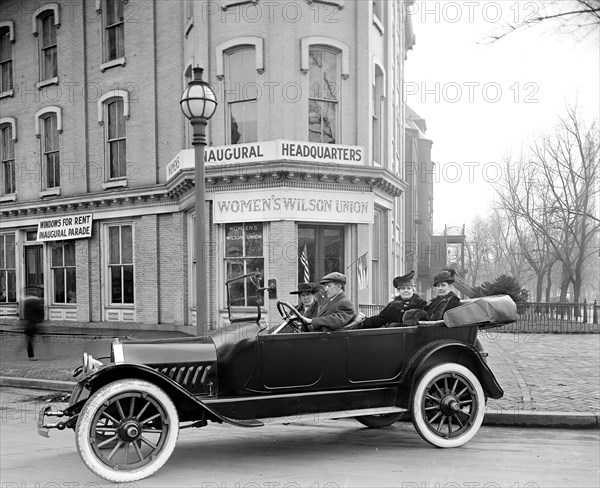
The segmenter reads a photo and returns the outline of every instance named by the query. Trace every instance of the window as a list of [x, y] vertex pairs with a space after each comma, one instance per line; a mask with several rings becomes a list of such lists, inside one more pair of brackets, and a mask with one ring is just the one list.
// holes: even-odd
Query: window
[[16, 303], [16, 277], [15, 254], [15, 238], [14, 234], [0, 234], [0, 303]]
[[107, 151], [109, 175], [109, 179], [121, 178], [126, 177], [126, 131], [125, 126], [124, 103], [123, 99], [119, 98], [111, 101], [106, 104], [107, 116], [108, 121], [106, 135], [107, 133]]
[[227, 102], [227, 108], [228, 139], [230, 144], [257, 142], [257, 106], [258, 86], [256, 82], [256, 56], [254, 47], [243, 47], [231, 51], [226, 54], [226, 83], [225, 94]]
[[53, 303], [57, 304], [76, 303], [76, 271], [75, 248], [75, 241], [56, 241], [51, 243], [51, 266], [53, 290]]
[[[263, 237], [263, 222], [253, 223], [227, 224], [225, 228], [225, 246], [226, 280], [254, 272], [259, 272], [261, 280], [264, 276]], [[259, 280], [247, 278], [242, 282], [234, 283], [230, 290], [230, 301], [233, 306], [257, 306], [257, 289], [261, 284]]]
[[372, 303], [378, 304], [387, 302], [387, 297], [383, 292], [383, 277], [381, 274], [383, 267], [381, 261], [382, 245], [385, 239], [385, 235], [383, 231], [383, 213], [380, 209], [375, 209], [373, 226], [372, 231], [372, 247], [371, 262], [372, 284], [372, 290], [373, 294], [372, 299]]
[[42, 129], [43, 133], [42, 140], [42, 163], [45, 187], [50, 188], [60, 187], [60, 168], [58, 128], [57, 127], [57, 117], [56, 113], [51, 113], [42, 118]]
[[316, 226], [298, 225], [298, 247], [299, 251], [298, 255], [298, 282], [305, 281], [304, 266], [302, 262], [302, 254], [306, 245], [309, 275], [310, 281], [317, 282], [326, 274], [336, 271], [345, 274], [345, 269], [343, 268], [344, 258], [344, 228], [341, 226]]
[[373, 3], [373, 15], [377, 17], [380, 21], [383, 19], [382, 12], [382, 8], [383, 8], [381, 0], [373, 0], [372, 5]]
[[384, 10], [385, 6], [383, 0], [373, 0], [372, 4], [373, 6], [373, 23], [379, 31], [382, 36], [384, 32]]
[[0, 160], [2, 165], [3, 191], [4, 194], [12, 194], [16, 192], [15, 164], [14, 155], [14, 142], [12, 130], [12, 125], [7, 124], [0, 127], [0, 136], [1, 140], [0, 153]]
[[120, 59], [124, 57], [124, 13], [123, 0], [106, 0], [104, 11], [104, 61], [106, 62]]
[[110, 225], [108, 229], [109, 250], [108, 265], [109, 295], [109, 303], [113, 305], [128, 304], [134, 304], [134, 277], [133, 254], [133, 230], [131, 225]]
[[0, 30], [0, 93], [7, 92], [13, 89], [12, 66], [12, 51], [11, 32], [9, 27], [2, 27]]
[[44, 12], [38, 16], [40, 38], [39, 42], [40, 52], [40, 80], [49, 80], [58, 76], [57, 57], [57, 31], [54, 11], [49, 10]]
[[330, 48], [314, 46], [309, 49], [309, 141], [335, 144], [337, 139], [339, 115], [339, 90], [340, 86], [339, 75], [339, 54]]
[[375, 66], [374, 80], [372, 88], [372, 160], [382, 165], [383, 121], [383, 73], [379, 66]]

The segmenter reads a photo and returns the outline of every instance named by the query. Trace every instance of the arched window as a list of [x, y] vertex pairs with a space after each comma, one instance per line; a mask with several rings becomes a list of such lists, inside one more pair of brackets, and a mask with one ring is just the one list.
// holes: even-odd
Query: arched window
[[57, 127], [57, 113], [48, 113], [41, 118], [42, 135], [41, 140], [41, 148], [43, 175], [43, 186], [47, 189], [60, 187], [60, 166], [59, 143], [59, 133]]
[[57, 4], [46, 4], [38, 9], [34, 15], [34, 25], [33, 34], [38, 37], [40, 80], [41, 82], [53, 80], [58, 77], [57, 40], [57, 30], [60, 25], [59, 12], [59, 8]]
[[4, 119], [0, 119], [0, 162], [2, 166], [2, 194], [6, 195], [15, 194], [16, 190], [15, 166], [14, 147], [15, 138], [13, 134], [13, 128], [14, 124], [9, 122]]
[[339, 132], [340, 118], [340, 90], [341, 86], [339, 52], [327, 46], [317, 46], [310, 46], [309, 53], [309, 109], [308, 113], [309, 141], [314, 142], [335, 144], [340, 142]]
[[103, 95], [97, 102], [98, 108], [98, 122], [105, 127], [105, 141], [106, 173], [108, 176], [108, 180], [124, 180], [127, 176], [126, 143], [126, 120], [129, 119], [129, 93], [125, 90], [113, 90]]
[[383, 146], [384, 124], [384, 74], [380, 66], [376, 64], [374, 69], [374, 73], [372, 91], [372, 161], [381, 164], [383, 163]]
[[0, 94], [4, 94], [13, 90], [12, 61], [12, 44], [14, 41], [12, 23], [4, 22], [0, 22]]
[[125, 54], [124, 37], [124, 4], [123, 0], [105, 0], [103, 10], [104, 44], [104, 63], [123, 58]]
[[124, 103], [122, 98], [116, 98], [106, 103], [107, 118], [106, 131], [106, 146], [108, 162], [109, 177], [110, 179], [126, 177], [126, 132], [124, 110]]
[[257, 110], [258, 88], [256, 81], [256, 58], [254, 46], [242, 46], [225, 52], [225, 87], [227, 134], [227, 142], [231, 144], [237, 144], [257, 141]]

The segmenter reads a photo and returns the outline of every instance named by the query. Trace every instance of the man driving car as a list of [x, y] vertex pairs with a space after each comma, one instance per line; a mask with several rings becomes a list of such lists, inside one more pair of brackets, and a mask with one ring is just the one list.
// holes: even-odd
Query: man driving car
[[344, 291], [346, 283], [346, 276], [338, 272], [334, 272], [326, 275], [321, 279], [320, 284], [324, 285], [326, 295], [329, 300], [326, 304], [321, 307], [316, 317], [305, 319], [309, 331], [332, 330], [339, 329], [345, 326], [351, 321], [355, 314], [353, 306], [350, 300], [345, 296]]

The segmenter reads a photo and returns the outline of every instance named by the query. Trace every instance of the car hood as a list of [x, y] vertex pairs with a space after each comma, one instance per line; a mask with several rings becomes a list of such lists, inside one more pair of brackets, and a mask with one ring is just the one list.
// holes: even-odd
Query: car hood
[[202, 337], [191, 337], [187, 338], [140, 340], [114, 341], [112, 345], [112, 356], [115, 364], [128, 363], [135, 363], [149, 365], [154, 365], [174, 363], [203, 363], [216, 361], [217, 356], [215, 344], [210, 338]]

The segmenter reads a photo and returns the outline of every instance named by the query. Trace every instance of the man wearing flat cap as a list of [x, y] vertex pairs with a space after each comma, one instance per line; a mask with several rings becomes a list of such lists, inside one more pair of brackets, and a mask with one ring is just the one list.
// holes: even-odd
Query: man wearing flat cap
[[402, 323], [402, 319], [405, 312], [409, 310], [424, 309], [427, 304], [418, 294], [414, 292], [414, 282], [413, 280], [415, 272], [411, 270], [408, 274], [394, 278], [393, 285], [399, 294], [377, 315], [365, 319], [360, 328], [363, 329], [378, 328], [390, 323]]
[[320, 308], [316, 317], [305, 319], [308, 324], [309, 331], [330, 330], [340, 329], [351, 321], [355, 314], [353, 306], [350, 300], [345, 296], [344, 291], [346, 283], [346, 276], [338, 272], [334, 272], [326, 275], [321, 279], [320, 284], [324, 285], [327, 298], [329, 298], [329, 302]]

